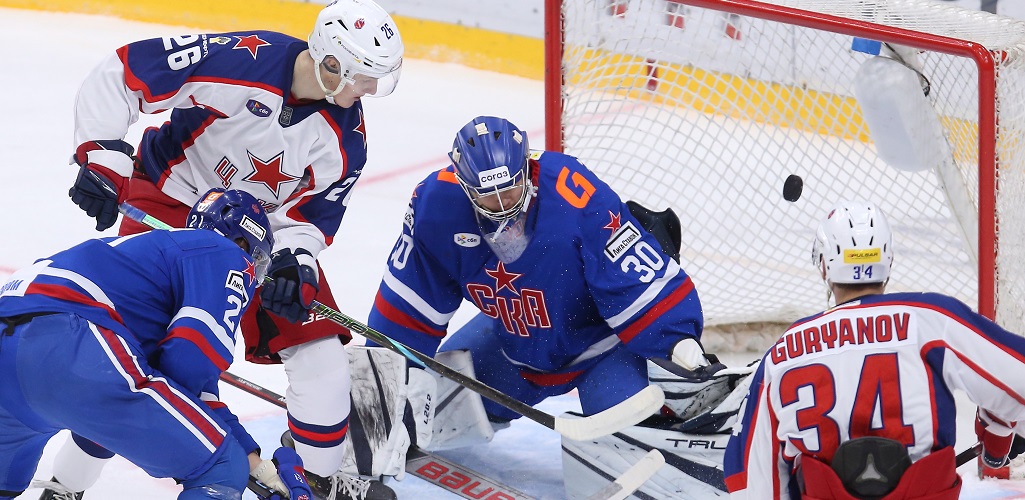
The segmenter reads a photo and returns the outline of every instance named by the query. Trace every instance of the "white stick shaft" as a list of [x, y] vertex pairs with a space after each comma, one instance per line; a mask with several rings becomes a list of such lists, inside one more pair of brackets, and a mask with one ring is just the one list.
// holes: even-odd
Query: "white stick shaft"
[[653, 449], [632, 466], [612, 483], [588, 498], [587, 500], [622, 500], [631, 495], [647, 481], [657, 473], [665, 463], [664, 456], [657, 450]]

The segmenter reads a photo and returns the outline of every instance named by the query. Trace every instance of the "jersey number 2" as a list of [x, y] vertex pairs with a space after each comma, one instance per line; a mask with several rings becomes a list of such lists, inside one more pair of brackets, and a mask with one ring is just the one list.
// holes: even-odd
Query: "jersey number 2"
[[[913, 425], [904, 424], [902, 399], [900, 390], [897, 355], [893, 353], [866, 355], [863, 364], [850, 418], [849, 438], [875, 436], [893, 439], [907, 446], [914, 445]], [[827, 414], [834, 409], [836, 402], [836, 389], [832, 372], [826, 365], [812, 364], [788, 370], [781, 378], [779, 386], [780, 403], [784, 407], [800, 402], [803, 408], [795, 412], [796, 425], [801, 431], [813, 430], [817, 435], [818, 446], [811, 448], [805, 439], [795, 439], [791, 442], [803, 452], [830, 460], [841, 439], [839, 424]], [[810, 386], [811, 405], [800, 397], [799, 390]], [[846, 420], [848, 416], [834, 415]]]

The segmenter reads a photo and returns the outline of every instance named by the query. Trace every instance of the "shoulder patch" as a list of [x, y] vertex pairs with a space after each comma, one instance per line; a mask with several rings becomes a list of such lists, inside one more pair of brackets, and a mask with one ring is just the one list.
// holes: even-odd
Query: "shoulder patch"
[[542, 150], [531, 150], [529, 156], [530, 159], [534, 160], [538, 160], [542, 155], [544, 151]]
[[635, 244], [640, 240], [640, 234], [636, 227], [628, 220], [614, 233], [606, 245], [604, 252], [609, 259], [615, 262]]
[[230, 270], [227, 276], [225, 287], [236, 292], [243, 297], [244, 301], [248, 301], [248, 298], [245, 285], [245, 277], [243, 273], [235, 270]]

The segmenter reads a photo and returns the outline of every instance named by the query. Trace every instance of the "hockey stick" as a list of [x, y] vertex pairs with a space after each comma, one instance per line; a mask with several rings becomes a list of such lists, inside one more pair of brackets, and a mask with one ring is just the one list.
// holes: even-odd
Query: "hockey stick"
[[587, 498], [587, 500], [623, 500], [632, 494], [660, 470], [665, 463], [665, 458], [658, 450], [652, 449], [618, 478], [614, 482]]
[[971, 447], [959, 453], [955, 459], [955, 468], [959, 467], [977, 457], [982, 452], [982, 443], [980, 441]]
[[[601, 437], [638, 423], [658, 411], [664, 403], [664, 394], [658, 386], [650, 385], [624, 401], [599, 413], [584, 417], [557, 417], [526, 404], [508, 395], [402, 344], [350, 317], [317, 301], [313, 301], [311, 310], [350, 330], [423, 366], [430, 368], [439, 374], [527, 418], [556, 431], [570, 439], [581, 441]], [[156, 229], [170, 229], [171, 227], [127, 203], [120, 203], [119, 210], [127, 217]], [[265, 283], [271, 281], [271, 277], [265, 277]]]
[[[500, 498], [512, 500], [525, 500], [531, 497], [515, 489], [483, 475], [478, 472], [429, 452], [413, 447], [408, 451], [405, 469], [409, 473], [448, 491], [469, 499], [480, 499], [482, 492], [491, 491], [489, 498]], [[232, 386], [282, 408], [286, 408], [286, 398], [253, 382], [229, 372], [224, 372], [221, 376], [221, 380]], [[270, 489], [250, 476], [249, 487], [255, 492], [260, 493], [260, 489], [267, 490]]]

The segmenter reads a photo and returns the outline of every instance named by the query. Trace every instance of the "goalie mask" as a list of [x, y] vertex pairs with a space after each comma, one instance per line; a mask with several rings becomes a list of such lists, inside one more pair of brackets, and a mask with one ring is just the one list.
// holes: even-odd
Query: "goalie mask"
[[827, 283], [858, 284], [883, 283], [888, 279], [893, 258], [892, 235], [888, 222], [882, 212], [874, 204], [862, 201], [841, 201], [835, 205], [818, 227], [812, 253], [812, 263], [817, 267], [824, 266]]
[[449, 155], [455, 168], [457, 181], [473, 205], [480, 230], [485, 241], [502, 261], [507, 263], [516, 261], [529, 243], [533, 232], [533, 215], [530, 210], [535, 190], [531, 182], [528, 161], [529, 149], [527, 135], [507, 120], [495, 117], [482, 116], [473, 119], [458, 132]]
[[[355, 86], [358, 78], [362, 81], [369, 79], [376, 80], [376, 91], [366, 94], [377, 97], [388, 95], [394, 90], [400, 77], [404, 46], [394, 21], [387, 12], [371, 0], [336, 0], [321, 10], [309, 39], [309, 52], [315, 63], [316, 80], [328, 98], [334, 98], [347, 84]], [[341, 77], [336, 89], [329, 89], [324, 85], [320, 70], [322, 68]]]
[[258, 200], [250, 194], [244, 191], [215, 188], [207, 192], [190, 211], [187, 218], [187, 227], [212, 230], [234, 241], [240, 238], [246, 241], [246, 251], [255, 260], [255, 274], [257, 283], [262, 283], [270, 262], [270, 256], [274, 242], [267, 215]]

